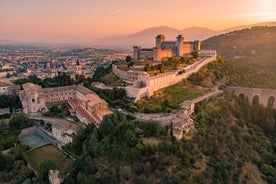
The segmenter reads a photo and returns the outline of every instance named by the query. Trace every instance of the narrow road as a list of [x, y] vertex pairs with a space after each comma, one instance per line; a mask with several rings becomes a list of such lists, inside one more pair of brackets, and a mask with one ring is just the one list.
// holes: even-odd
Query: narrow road
[[[144, 113], [134, 113], [134, 117], [135, 116], [137, 120], [142, 121], [146, 121], [151, 120], [161, 122], [159, 123], [163, 126], [168, 125], [171, 123], [172, 119], [174, 119], [181, 110], [177, 111], [179, 112], [165, 113], [154, 113], [150, 114]], [[181, 107], [188, 105], [194, 104], [209, 98], [213, 96], [217, 96], [223, 93], [223, 91], [219, 90], [216, 86], [214, 90], [215, 91], [213, 91], [209, 93], [192, 100], [187, 100], [182, 103], [181, 102]]]

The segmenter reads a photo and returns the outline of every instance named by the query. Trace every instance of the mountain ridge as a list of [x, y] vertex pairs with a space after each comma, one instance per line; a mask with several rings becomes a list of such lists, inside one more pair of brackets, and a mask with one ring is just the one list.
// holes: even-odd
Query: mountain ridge
[[192, 41], [195, 40], [204, 40], [217, 35], [223, 34], [234, 31], [253, 27], [258, 26], [276, 26], [276, 22], [260, 22], [262, 23], [257, 23], [245, 25], [241, 25], [217, 31], [206, 27], [202, 27], [194, 26], [182, 29], [178, 29], [167, 26], [159, 26], [147, 28], [131, 34], [120, 35], [116, 36], [116, 35], [99, 39], [96, 42], [99, 44], [113, 45], [113, 46], [117, 44], [121, 46], [123, 45], [127, 46], [140, 45], [146, 47], [150, 46], [150, 47], [154, 46], [154, 39], [156, 35], [161, 34], [165, 35], [167, 40], [175, 40], [178, 34], [182, 34], [186, 40]]
[[200, 40], [204, 40], [217, 35], [223, 34], [237, 30], [249, 28], [256, 26], [276, 26], [276, 22], [263, 22], [245, 25], [241, 25], [217, 31], [206, 27], [193, 26], [181, 29], [178, 29], [163, 25], [154, 27], [147, 28], [130, 34], [126, 34], [114, 35], [97, 39], [88, 39], [84, 42], [74, 43], [64, 43], [60, 42], [54, 43], [29, 42], [25, 42], [13, 40], [0, 40], [0, 44], [9, 44], [18, 45], [23, 44], [32, 45], [72, 45], [77, 46], [75, 45], [86, 46], [99, 46], [103, 47], [104, 46], [109, 47], [130, 48], [134, 45], [140, 45], [144, 47], [153, 47], [155, 43], [155, 39], [154, 39], [156, 35], [161, 34], [165, 35], [167, 40], [175, 40], [178, 34], [182, 34], [187, 41]]

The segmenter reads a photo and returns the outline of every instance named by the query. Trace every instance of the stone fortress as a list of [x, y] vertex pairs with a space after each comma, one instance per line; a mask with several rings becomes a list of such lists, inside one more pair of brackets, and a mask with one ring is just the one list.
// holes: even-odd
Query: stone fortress
[[151, 48], [143, 48], [139, 46], [134, 46], [133, 49], [133, 58], [136, 60], [146, 59], [149, 60], [160, 61], [165, 58], [174, 57], [179, 57], [185, 55], [183, 54], [188, 54], [192, 52], [193, 51], [199, 52], [201, 43], [200, 41], [189, 42], [185, 42], [183, 36], [179, 34], [176, 38], [176, 41], [166, 41], [166, 40], [165, 36], [160, 34], [156, 36], [156, 43], [155, 47]]
[[92, 91], [80, 85], [67, 86], [61, 87], [47, 88], [43, 88], [37, 84], [27, 83], [22, 85], [23, 89], [19, 91], [19, 95], [23, 108], [23, 112], [30, 115], [34, 115], [48, 111], [47, 107], [49, 106], [66, 103], [70, 104], [71, 110], [70, 108], [71, 114], [75, 115], [79, 118], [82, 123], [89, 124], [94, 123], [97, 127], [105, 115], [112, 114], [112, 112], [108, 107], [108, 103], [97, 95]]
[[184, 39], [182, 35], [179, 35], [176, 42], [166, 42], [164, 35], [158, 35], [156, 38], [156, 47], [152, 49], [142, 49], [139, 47], [134, 47], [134, 52], [133, 54], [134, 60], [148, 60], [161, 61], [163, 59], [170, 57], [178, 57], [191, 54], [192, 51], [197, 51], [202, 59], [184, 68], [180, 67], [171, 71], [152, 76], [146, 72], [138, 70], [135, 70], [135, 66], [127, 71], [121, 69], [115, 64], [112, 65], [112, 70], [114, 74], [120, 78], [133, 84], [125, 87], [127, 96], [134, 99], [135, 102], [144, 97], [148, 97], [153, 96], [154, 92], [167, 87], [175, 84], [182, 81], [183, 79], [187, 78], [192, 74], [196, 72], [201, 68], [207, 64], [216, 60], [217, 54], [215, 50], [200, 50], [200, 41], [190, 42], [184, 42]]

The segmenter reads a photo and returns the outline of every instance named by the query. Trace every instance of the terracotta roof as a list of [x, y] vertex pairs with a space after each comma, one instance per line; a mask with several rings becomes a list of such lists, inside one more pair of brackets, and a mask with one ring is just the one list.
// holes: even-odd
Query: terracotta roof
[[106, 103], [106, 101], [101, 98], [97, 95], [95, 94], [93, 94], [89, 93], [91, 94], [86, 94], [83, 98], [82, 100], [86, 102], [88, 101], [88, 103], [91, 107], [92, 106], [99, 103]]

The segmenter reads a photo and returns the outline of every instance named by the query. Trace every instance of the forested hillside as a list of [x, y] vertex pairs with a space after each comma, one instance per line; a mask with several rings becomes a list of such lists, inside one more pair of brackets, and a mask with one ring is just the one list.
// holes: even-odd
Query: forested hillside
[[202, 42], [202, 49], [216, 49], [219, 55], [221, 55], [225, 58], [229, 60], [247, 64], [251, 66], [254, 66], [260, 69], [269, 70], [267, 71], [276, 72], [276, 27], [254, 27], [250, 29], [246, 29], [232, 32], [212, 37]]
[[76, 160], [69, 176], [65, 179], [65, 183], [200, 183], [204, 184], [209, 183], [269, 183], [274, 184], [276, 180], [276, 142], [275, 137], [276, 127], [275, 123], [276, 119], [276, 111], [270, 107], [264, 108], [259, 105], [258, 101], [254, 101], [251, 107], [245, 98], [239, 98], [235, 97], [230, 94], [225, 94], [224, 96], [215, 98], [197, 105], [194, 117], [197, 129], [190, 135], [190, 139], [184, 139], [178, 142], [171, 137], [172, 133], [170, 127], [160, 127], [156, 122], [140, 123], [124, 117], [116, 113], [103, 121], [98, 129], [91, 125], [80, 131], [72, 144], [66, 146], [66, 149], [74, 154], [77, 159]]

